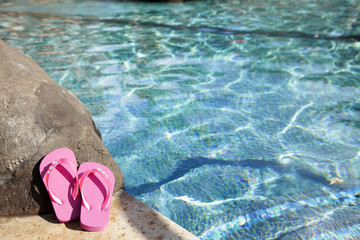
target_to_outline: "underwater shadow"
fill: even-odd
[[[133,187],[126,187],[126,191],[133,195],[139,195],[147,193],[152,192],[160,188],[162,185],[177,179],[183,176],[189,172],[193,169],[198,168],[205,165],[212,165],[246,167],[257,169],[271,168],[275,171],[281,174],[290,173],[296,174],[300,176],[304,179],[308,179],[321,184],[328,185],[328,180],[324,177],[313,172],[311,170],[298,165],[294,165],[290,166],[281,164],[275,160],[255,159],[246,159],[238,161],[222,160],[210,158],[200,157],[191,157],[183,160],[169,176],[157,182],[151,183],[147,183],[143,184]]]
[[[29,16],[37,18],[51,18],[75,21],[90,22],[110,23],[114,24],[139,26],[146,27],[160,27],[169,29],[174,30],[184,30],[198,32],[215,34],[224,35],[247,35],[273,37],[277,37],[295,39],[305,39],[320,40],[335,41],[352,42],[356,42],[360,41],[360,34],[345,35],[341,35],[315,34],[303,32],[295,31],[278,31],[258,29],[252,30],[237,30],[226,28],[202,25],[200,26],[195,26],[175,25],[152,22],[139,21],[118,19],[101,19],[78,16],[79,15],[71,15],[63,16],[45,13],[29,12],[1,11],[0,10],[1,14],[14,15]],[[7,41],[12,39],[4,37],[3,40]]]

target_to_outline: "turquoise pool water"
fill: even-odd
[[[208,1],[196,1],[179,4],[55,0],[43,1],[19,1],[0,1],[0,38],[31,57],[56,81],[76,94],[88,108],[101,132],[105,144],[123,171],[127,191],[201,238],[210,239],[354,239],[360,236],[360,200],[354,196],[360,191],[360,30],[360,1],[331,0]],[[342,184],[329,184],[333,177],[343,179]]]

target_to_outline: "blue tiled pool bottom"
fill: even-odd
[[[0,38],[32,57],[55,80],[75,93],[84,103],[91,113],[102,134],[104,142],[123,171],[127,191],[203,239],[349,239],[360,236],[359,200],[355,195],[359,192],[360,162],[360,88],[360,46],[358,38],[360,34],[359,5],[354,1],[267,1],[228,1],[221,3],[210,1],[197,1],[180,4],[161,4],[121,2],[104,2],[55,0],[51,3],[25,4],[20,1],[1,1],[0,6]],[[333,178],[342,179],[342,183],[330,184]]]

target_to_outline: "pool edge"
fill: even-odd
[[[158,240],[173,239],[196,240],[198,238],[177,224],[145,204],[141,202],[127,192],[121,190],[113,194],[109,224],[106,230],[99,232],[88,232],[81,229],[79,220],[64,224],[58,222],[54,214],[42,215],[6,217],[0,217],[0,239],[53,239],[54,237],[60,239],[115,239],[130,239],[139,240],[160,239]]]

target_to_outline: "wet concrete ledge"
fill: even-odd
[[[111,211],[109,223],[107,229],[101,232],[88,232],[81,229],[79,220],[64,224],[58,222],[54,214],[45,215],[25,216],[6,218],[0,218],[0,239],[4,240],[23,239],[83,239],[90,240],[94,239],[98,240],[102,239],[153,240],[197,240],[198,238],[172,221],[151,208],[124,191],[120,191],[114,194],[111,205]]]

